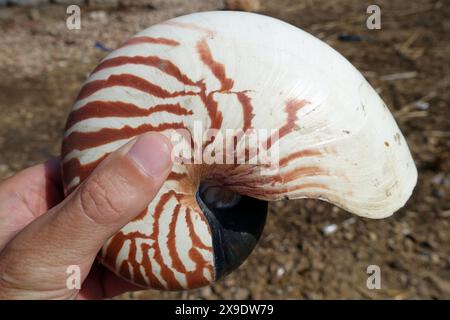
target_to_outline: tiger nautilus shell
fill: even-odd
[[[384,102],[359,72],[342,56],[322,41],[293,26],[273,18],[246,12],[218,11],[191,14],[162,22],[139,33],[103,59],[86,81],[72,107],[67,121],[62,148],[62,166],[66,195],[74,190],[107,155],[140,134],[150,131],[159,131],[172,139],[181,130],[192,133],[197,122],[203,130],[213,129],[221,134],[230,128],[245,135],[235,133],[232,140],[231,157],[233,163],[175,162],[171,174],[156,197],[144,211],[104,244],[98,259],[118,275],[138,285],[165,290],[183,290],[207,285],[236,269],[253,250],[263,229],[269,201],[284,199],[311,198],[322,199],[363,217],[382,218],[390,215],[405,204],[416,184],[417,172],[406,142]],[[223,139],[212,136],[199,140],[193,135],[178,141],[190,150],[210,151],[225,150]],[[270,164],[251,160],[261,152],[270,153],[276,144],[278,161],[275,168]],[[271,130],[267,136],[256,143],[244,143],[246,132]]]

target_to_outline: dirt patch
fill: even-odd
[[[261,3],[261,12],[284,20],[300,27],[327,42],[345,56],[363,73],[384,99],[396,118],[408,142],[419,170],[419,181],[412,198],[405,207],[392,217],[382,220],[372,220],[355,217],[329,204],[312,200],[304,200],[273,203],[262,239],[254,252],[241,268],[222,281],[206,288],[181,293],[150,291],[127,294],[121,298],[305,298],[309,299],[332,298],[450,298],[450,69],[450,37],[449,8],[444,1],[376,1],[382,10],[382,30],[366,29],[366,7],[373,2],[344,0],[334,1],[308,1],[268,0]],[[86,76],[106,53],[102,48],[115,48],[138,30],[173,16],[195,11],[222,8],[222,1],[165,1],[155,6],[121,7],[109,9],[82,8],[82,31],[68,31],[65,26],[65,7],[51,5],[32,8],[3,8],[0,13],[0,73],[0,177],[5,177],[23,168],[58,154],[67,110]],[[368,290],[366,268],[373,264],[380,266],[382,274],[382,290]],[[392,74],[402,74],[403,79],[392,80]]]

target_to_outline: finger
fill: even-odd
[[[0,251],[16,234],[32,221],[55,205],[63,200],[63,195],[60,171],[59,160],[55,158],[43,163],[26,169],[3,181],[0,185]]]
[[[0,271],[3,266],[14,274],[11,264],[6,267],[2,265],[12,251],[21,252],[22,276],[24,272],[23,266],[30,266],[30,274],[40,269],[48,272],[39,275],[38,285],[44,285],[47,290],[53,290],[59,286],[65,286],[66,274],[63,273],[69,265],[79,265],[84,280],[98,251],[106,240],[146,208],[169,174],[171,167],[171,148],[169,140],[160,134],[149,133],[128,144],[105,159],[83,183],[62,203],[34,222],[9,243],[0,257]]]

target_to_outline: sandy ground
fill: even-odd
[[[365,25],[366,9],[374,1],[311,1],[261,0],[261,13],[279,18],[298,26],[327,42],[350,60],[379,92],[394,114],[408,142],[419,170],[419,180],[413,196],[406,206],[391,218],[377,221],[355,217],[331,205],[316,200],[304,200],[273,203],[262,239],[254,252],[239,270],[210,287],[186,292],[169,292],[147,291],[123,295],[122,298],[252,298],[299,298],[303,299],[358,298],[381,299],[450,298],[450,67],[450,3],[444,0],[424,1],[375,1],[382,9],[382,30],[368,30]],[[115,8],[82,7],[82,30],[70,32],[65,25],[65,7],[51,5],[32,8],[0,8],[0,179],[21,169],[59,154],[62,132],[68,109],[86,76],[106,53],[94,45],[98,42],[109,48],[114,48],[139,30],[170,17],[196,11],[223,8],[222,1],[153,1],[151,6],[129,1],[135,5]],[[382,290],[369,290],[366,286],[366,267],[373,264],[380,266]],[[361,36],[361,41],[341,41],[338,36],[346,34]],[[387,80],[389,75],[406,72],[407,79]],[[337,225],[337,231],[327,235],[322,232],[324,226]]]

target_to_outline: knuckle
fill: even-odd
[[[122,217],[124,208],[122,201],[123,195],[121,195],[119,189],[111,179],[105,179],[94,173],[82,186],[80,193],[80,200],[83,213],[90,219],[98,224],[113,223]]]

